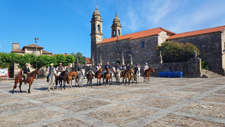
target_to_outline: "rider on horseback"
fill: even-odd
[[[49,70],[49,73],[47,77],[47,82],[49,82],[49,77],[50,77],[54,74],[55,70],[55,67],[53,65],[55,64],[51,63],[47,70],[48,72]]]
[[[138,65],[136,65],[138,64],[134,65],[134,73],[136,76],[136,74],[138,70]]]
[[[62,63],[59,63],[59,65],[56,69],[57,71],[57,75],[59,76],[64,70],[65,72],[64,66],[63,68]]]
[[[86,74],[86,76],[89,72],[90,70],[94,76],[94,70],[92,66],[93,65],[89,65],[89,69],[87,70],[89,70]]]
[[[102,68],[100,63],[98,63],[98,66],[97,64],[96,69],[95,78],[97,78],[97,72]]]
[[[28,63],[26,63],[26,67],[23,68],[23,73],[24,81],[25,85],[27,82],[28,74],[30,74],[30,70],[28,66]]]
[[[80,73],[83,68],[82,67],[79,62],[78,65],[76,69],[78,74]]]
[[[106,74],[108,67],[110,70],[110,75],[112,78],[111,66],[110,67],[109,62],[107,62],[105,66],[104,76]]]
[[[148,63],[145,64],[147,65],[145,65],[143,71],[144,69],[144,72],[149,69]]]

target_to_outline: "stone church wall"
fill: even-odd
[[[172,41],[178,42],[182,42],[184,43],[189,42],[195,45],[199,48],[200,52],[200,58],[208,63],[208,64],[210,68],[208,69],[217,73],[222,74],[224,75],[224,71],[222,63],[223,63],[222,58],[221,36],[221,32],[217,32],[215,33],[206,34],[202,35],[198,35],[189,37],[180,38],[176,39],[172,39]]]
[[[154,67],[155,71],[155,73],[153,73],[153,76],[158,76],[159,71],[160,72],[171,71],[182,71],[183,73],[183,77],[201,77],[201,59],[199,58],[191,58],[193,59],[188,60],[190,61],[184,62],[168,63],[156,64],[151,65]]]
[[[129,61],[130,63],[131,55],[132,54],[133,63],[136,64],[140,64],[142,67],[146,62],[150,64],[158,63],[159,60],[157,55],[156,52],[155,48],[158,44],[158,35],[156,35],[154,36],[146,37],[133,40],[121,40],[118,42],[112,42],[104,44],[97,45],[97,55],[98,53],[97,60],[99,63],[100,59],[100,55],[102,58],[102,64],[105,65],[108,60],[110,63],[110,64],[118,62],[120,62],[121,65],[122,63],[122,53],[124,56],[124,61],[125,63]],[[142,48],[141,43],[144,42],[144,48]]]

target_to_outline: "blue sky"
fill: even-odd
[[[39,37],[38,45],[43,46],[45,50],[54,53],[54,54],[61,53],[61,54],[75,52],[80,52],[85,56],[90,57],[90,36],[91,26],[90,21],[94,10],[97,5],[102,17],[103,23],[103,33],[105,38],[111,38],[111,27],[114,16],[115,17],[117,5],[117,0],[0,0],[0,52],[10,52],[12,49],[12,43],[16,42],[20,43],[20,48],[26,45],[34,43],[34,38]],[[177,33],[225,25],[225,0],[118,0],[118,15],[121,21],[122,27],[122,34],[127,34],[152,28],[161,27]]]

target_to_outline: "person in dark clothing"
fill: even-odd
[[[138,68],[137,63],[134,67],[134,72],[135,76],[138,70]]]
[[[23,69],[23,74],[25,85],[27,82],[28,74],[30,74],[30,70],[28,66],[28,63],[26,63],[26,65]]]
[[[106,73],[108,68],[110,69],[110,74],[112,77],[111,66],[110,67],[109,62],[107,62],[105,66],[105,71],[104,75]]]
[[[128,62],[127,61],[126,70],[128,70],[132,67],[130,67],[130,63]]]

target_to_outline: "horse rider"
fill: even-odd
[[[118,62],[116,66],[115,65],[115,70],[120,69],[120,66]]]
[[[79,62],[77,67],[76,71],[77,69],[77,74],[81,73],[82,68],[83,69],[81,65],[80,64]]]
[[[112,78],[111,66],[110,67],[109,62],[107,62],[105,66],[105,70],[104,73],[105,71],[104,76],[105,74],[106,73],[108,68],[110,69],[110,75]]]
[[[59,65],[56,69],[58,77],[63,71],[65,71],[65,69],[62,65],[62,63],[59,63]]]
[[[50,77],[54,74],[55,70],[55,67],[53,65],[55,64],[51,63],[47,70],[48,72],[49,70],[49,73],[47,77],[47,82],[49,82],[49,77]]]
[[[134,73],[136,76],[136,74],[138,70],[138,65],[136,65],[138,64],[134,65]]]
[[[126,70],[126,68],[125,64],[122,64],[121,69],[122,71]]]
[[[94,70],[91,64],[90,63],[89,67],[88,71],[89,70],[86,74],[86,76],[89,72],[90,70],[94,76],[94,73],[95,75]]]
[[[24,81],[25,85],[27,82],[28,74],[30,74],[30,70],[28,66],[28,63],[26,63],[25,67],[23,69],[22,74],[23,72]]]
[[[145,64],[143,71],[144,69],[144,73],[147,69],[149,69],[148,63],[146,63],[146,66]]]
[[[127,62],[126,67],[127,72],[131,67],[130,68],[130,64],[131,63]]]
[[[97,72],[102,68],[100,63],[98,63],[98,66],[97,64],[96,69],[95,78],[97,78]]]

